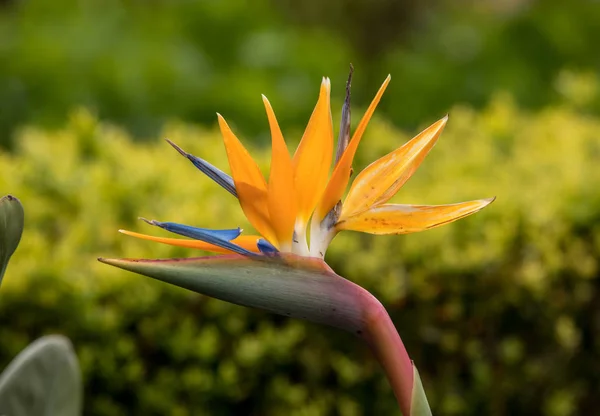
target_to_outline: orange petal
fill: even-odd
[[[327,183],[333,152],[333,131],[330,107],[330,79],[323,79],[320,90],[319,98],[293,159],[295,188],[298,213],[298,220],[306,224],[322,195]]]
[[[365,130],[385,90],[391,79],[391,75],[388,75],[367,110],[360,122],[349,144],[335,168],[335,169],[325,191],[322,199],[317,210],[318,219],[321,219],[340,201],[346,188],[350,178],[353,160],[358,146]]]
[[[447,115],[429,127],[398,149],[372,163],[357,176],[352,185],[342,208],[341,220],[365,211],[377,205],[387,202],[411,176],[437,141],[447,121]]]
[[[119,230],[120,233],[142,239],[180,247],[191,248],[203,250],[218,253],[231,254],[231,251],[212,244],[197,240],[174,238],[167,238],[148,235],[138,233],[125,230]],[[258,253],[257,241],[262,237],[259,236],[240,236],[235,239],[231,240],[231,242],[247,250]]]
[[[476,212],[493,202],[495,198],[491,198],[454,204],[429,206],[425,205],[412,205],[384,204],[343,220],[336,225],[337,230],[349,230],[375,234],[407,234],[434,228],[452,222]]]
[[[267,98],[263,95],[263,99],[269,122],[272,138],[272,150],[271,167],[268,186],[268,208],[270,221],[271,225],[280,245],[291,245],[296,216],[296,208],[294,188],[294,172],[290,155],[273,110]]]
[[[267,186],[264,178],[258,166],[246,149],[237,138],[221,115],[217,114],[219,124],[224,141],[232,175],[243,212],[254,227],[261,234],[272,244],[277,245],[277,240],[270,224],[267,200]]]

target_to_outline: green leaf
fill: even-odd
[[[0,415],[21,416],[39,415],[44,416],[58,415],[65,416],[77,416],[81,414],[82,400],[82,382],[78,362],[69,340],[62,336],[50,335],[41,338],[35,341],[26,348],[14,359],[0,376]]]
[[[410,416],[431,416],[432,414],[419,374],[416,367],[413,363],[413,386],[411,403],[410,412]]]
[[[8,263],[8,262],[18,245],[22,234],[24,223],[24,210],[19,200],[15,196],[8,195],[0,198],[0,285]]]

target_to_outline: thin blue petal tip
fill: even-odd
[[[170,140],[166,139],[166,141],[182,155],[192,162],[194,166],[230,193],[237,198],[238,197],[234,182],[231,176],[225,173],[213,165],[203,159],[190,154],[186,152]]]
[[[217,230],[201,228],[170,222],[162,222],[140,218],[151,225],[157,226],[170,232],[212,244],[246,256],[255,256],[256,254],[237,245],[231,241],[239,236],[242,232],[241,228],[231,229]]]

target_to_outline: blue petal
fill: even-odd
[[[267,255],[273,255],[278,254],[279,250],[269,242],[266,240],[262,238],[258,240],[257,245],[258,248],[261,253]]]
[[[182,155],[192,162],[196,168],[197,168],[218,184],[237,198],[238,197],[234,182],[231,176],[228,175],[208,162],[200,158],[186,152],[174,143],[167,139],[167,142],[177,150]]]
[[[157,226],[171,232],[205,242],[230,250],[239,254],[250,256],[255,256],[256,254],[239,246],[229,241],[236,238],[242,233],[240,228],[235,229],[215,230],[194,227],[176,223],[169,222],[149,221],[142,218],[145,221],[152,225]]]
[[[229,241],[236,238],[240,235],[242,230],[240,228],[219,230],[200,228],[172,222],[165,222],[151,221],[151,224],[158,226],[168,231],[195,239],[201,240],[207,236],[210,236],[222,240]]]

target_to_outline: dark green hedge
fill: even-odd
[[[478,107],[485,105],[496,90],[509,90],[521,105],[535,109],[558,101],[564,94],[559,71],[596,72],[600,64],[596,41],[600,36],[600,11],[595,0],[572,0],[566,8],[563,0],[493,2],[463,1],[432,2],[371,0],[293,1],[261,0],[196,1],[182,0],[127,1],[121,0],[11,0],[0,4],[0,145],[7,145],[16,126],[27,124],[60,126],[71,107],[82,105],[95,109],[100,117],[124,125],[139,138],[155,137],[158,127],[173,117],[206,124],[213,122],[216,108],[252,133],[266,132],[261,100],[255,100],[262,92],[281,103],[276,109],[282,124],[300,126],[312,109],[311,81],[325,75],[339,81],[335,98],[340,102],[349,61],[354,63],[357,71],[354,83],[356,100],[364,102],[371,97],[372,79],[382,80],[389,72],[395,78],[383,107],[396,124],[413,128],[424,120],[434,118],[459,101]],[[600,99],[582,102],[584,108],[600,113]]]

